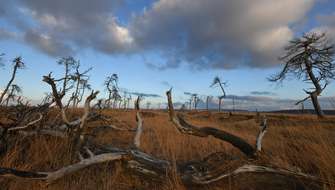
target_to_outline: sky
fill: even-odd
[[[306,95],[303,89],[307,89],[311,86],[292,77],[280,84],[273,84],[266,79],[272,75],[279,72],[283,65],[278,59],[283,53],[283,49],[291,39],[313,31],[324,31],[335,42],[335,1],[331,0],[175,0],[26,0],[0,0],[0,53],[5,53],[3,59],[4,67],[0,69],[0,88],[4,87],[10,76],[12,58],[21,55],[27,68],[19,71],[15,83],[22,86],[24,96],[35,102],[39,102],[45,92],[50,92],[49,86],[42,81],[42,76],[52,71],[55,76],[61,76],[63,69],[56,63],[61,57],[72,56],[79,60],[83,69],[93,67],[90,73],[90,83],[94,89],[101,91],[99,98],[107,97],[103,84],[106,77],[114,73],[118,74],[120,86],[128,91],[158,95],[154,97],[147,97],[144,102],[149,101],[156,105],[166,102],[165,91],[173,86],[174,102],[183,103],[190,98],[184,92],[198,93],[202,98],[208,95],[215,96],[221,95],[220,89],[209,87],[213,79],[217,75],[224,81],[228,81],[227,94],[223,108],[230,109],[232,105],[232,97],[234,97],[236,109],[261,110],[292,109],[299,108],[293,104],[296,100],[303,99]],[[322,94],[321,105],[326,109],[335,108],[332,103],[335,92],[335,86],[333,81]],[[218,106],[215,97],[211,104],[213,108]]]

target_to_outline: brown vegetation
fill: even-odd
[[[212,153],[218,153],[207,162],[212,166],[225,168],[228,172],[244,164],[261,164],[273,167],[292,169],[320,177],[324,183],[315,183],[309,180],[299,179],[271,174],[243,174],[232,177],[204,186],[186,186],[180,180],[175,171],[169,171],[164,181],[156,181],[149,179],[144,180],[140,177],[123,168],[123,162],[113,162],[91,166],[46,186],[46,182],[0,178],[3,189],[186,189],[190,188],[207,189],[299,189],[303,188],[310,189],[335,189],[335,169],[331,166],[335,165],[334,134],[335,118],[330,118],[320,121],[313,116],[306,116],[280,115],[274,114],[268,115],[268,123],[270,127],[263,141],[263,151],[261,157],[255,161],[247,159],[234,147],[212,137],[202,138],[182,134],[177,131],[169,120],[166,112],[157,111],[153,112],[143,112],[144,130],[141,139],[141,149],[145,152],[158,158],[172,161],[175,165],[192,160],[196,162],[204,159]],[[19,136],[12,140],[12,146],[1,159],[1,167],[15,168],[23,170],[44,171],[52,171],[71,163],[68,142],[64,139],[44,135],[26,136]],[[186,119],[195,125],[210,126],[236,134],[250,143],[254,142],[259,129],[256,116],[251,119],[249,114],[232,115],[228,120],[223,119],[225,113],[190,112],[186,114]],[[95,143],[100,144],[112,144],[116,147],[123,148],[131,148],[133,146],[134,131],[109,130],[96,134]],[[102,111],[104,115],[108,115],[115,119],[114,123],[124,123],[118,127],[136,126],[135,111],[107,110]],[[88,123],[89,130],[93,130],[97,126],[102,125],[101,121]],[[73,110],[71,114],[73,118],[80,115],[81,110]],[[53,117],[57,113],[51,110],[47,117]],[[207,114],[207,118],[202,117]],[[241,118],[249,118],[245,120]]]

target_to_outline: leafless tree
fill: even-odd
[[[220,96],[218,97],[219,101],[219,106],[218,111],[221,112],[222,101],[224,97],[225,96]]]
[[[119,93],[118,84],[118,75],[116,74],[112,74],[112,75],[107,77],[104,83],[105,87],[108,92],[107,106],[110,107],[111,107],[112,104],[114,107],[116,100],[120,97]],[[113,99],[113,103],[112,101]]]
[[[209,109],[209,102],[211,102],[213,98],[213,96],[207,96],[206,99],[206,106],[207,112]]]
[[[20,87],[17,85],[16,84],[12,84],[9,90],[9,94],[8,92],[6,99],[5,100],[6,103],[4,104],[7,106],[9,105],[9,101],[11,100],[14,101],[18,94],[22,93],[22,91],[21,87]]]
[[[136,174],[147,179],[161,181],[166,181],[167,175],[170,171],[175,171],[176,175],[180,181],[186,185],[204,185],[209,184],[245,173],[261,173],[269,175],[280,175],[292,178],[304,179],[313,182],[319,183],[324,181],[318,177],[290,169],[266,166],[262,160],[257,159],[261,158],[262,150],[262,141],[268,129],[266,118],[260,123],[260,129],[258,134],[255,139],[254,143],[250,143],[250,139],[246,140],[236,135],[221,129],[211,127],[199,126],[193,125],[186,121],[181,113],[174,110],[172,101],[171,90],[167,91],[169,118],[175,128],[182,134],[196,136],[200,138],[205,138],[211,136],[222,142],[229,143],[246,156],[238,157],[239,163],[244,165],[236,165],[235,169],[213,165],[212,162],[218,159],[220,152],[215,152],[207,156],[203,160],[197,161],[187,161],[182,163],[178,162],[160,159],[152,155],[141,150],[141,140],[144,129],[144,123],[139,104],[141,99],[139,96],[135,102],[136,118],[137,124],[133,140],[133,147],[125,149],[113,147],[112,145],[93,144],[95,142],[87,139],[94,138],[95,132],[105,128],[97,127],[90,131],[85,129],[85,121],[87,121],[90,110],[90,101],[95,98],[97,92],[92,94],[86,99],[84,113],[79,123],[80,124],[76,134],[78,141],[75,145],[77,154],[79,158],[74,162],[53,171],[46,172],[26,171],[10,168],[0,167],[0,176],[4,177],[21,178],[33,180],[43,180],[48,183],[52,183],[59,179],[93,165],[109,162],[122,161],[121,165]],[[29,123],[24,126],[12,128],[18,130],[29,127]],[[108,127],[108,129],[121,129],[116,127]],[[225,159],[219,163],[225,163],[229,160]],[[40,121],[38,117],[33,123]],[[235,163],[231,165],[235,168]]]
[[[3,102],[3,100],[8,91],[12,84],[16,76],[18,68],[19,69],[25,68],[24,67],[24,63],[22,62],[22,58],[20,57],[16,57],[13,61],[14,64],[12,74],[10,79],[5,88],[1,93],[0,98],[0,104],[4,103]]]
[[[212,87],[219,86],[222,92],[222,96],[220,96],[218,97],[219,101],[219,112],[221,111],[222,101],[226,96],[226,93],[224,87],[228,86],[227,85],[227,81],[223,82],[222,81],[217,75],[216,77],[214,77],[212,84],[209,86]]]
[[[189,96],[189,104],[188,102],[189,106],[189,110],[192,110],[192,106],[196,111],[197,107],[198,103],[199,103],[200,99],[196,93],[184,92],[184,94]]]
[[[324,117],[324,113],[321,109],[318,98],[331,80],[335,78],[335,66],[333,62],[334,50],[334,46],[327,38],[325,33],[320,34],[316,33],[308,33],[299,38],[294,38],[296,39],[290,41],[289,45],[284,48],[286,52],[284,56],[279,59],[285,63],[285,65],[281,72],[269,78],[270,81],[275,82],[282,81],[290,74],[308,83],[312,83],[314,87],[309,90],[304,90],[308,96],[295,104],[298,104],[307,100],[311,99],[316,113],[320,118]]]
[[[219,86],[221,90],[223,95],[221,96],[225,97],[226,95],[226,93],[224,87],[228,86],[227,85],[227,81],[223,82],[222,81],[217,75],[216,77],[214,77],[212,84],[210,86],[212,87]]]
[[[5,54],[4,53],[0,53],[0,67],[4,66],[3,61],[3,57]]]
[[[147,101],[146,104],[146,109],[149,110],[151,105],[151,102]]]
[[[193,95],[194,109],[197,110],[197,107],[201,99],[198,97],[198,94],[193,94],[192,97]]]
[[[92,70],[92,67],[82,72],[80,72],[80,66],[81,66],[79,61],[76,61],[75,64],[75,71],[72,75],[72,80],[74,81],[75,85],[75,89],[70,99],[72,100],[72,106],[73,108],[78,106],[78,105],[81,101],[86,89],[91,89],[89,83],[88,85],[89,75],[88,77],[87,73]]]
[[[73,78],[71,74],[72,70],[74,69],[76,65],[76,61],[73,57],[69,56],[70,57],[64,57],[57,61],[59,62],[56,62],[60,65],[64,66],[64,76],[61,78],[56,80],[55,82],[63,81],[62,82],[62,89],[59,95],[62,99],[65,96],[66,92],[73,88],[73,84],[70,84],[73,82]],[[48,74],[51,75],[51,74],[52,73]]]

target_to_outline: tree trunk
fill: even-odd
[[[207,95],[206,104],[206,108],[208,112],[209,106],[208,108],[209,101],[209,97]]]
[[[318,97],[314,92],[312,95],[311,93],[311,98],[314,108],[315,111],[319,118],[323,118],[324,116],[323,110],[322,112],[318,99]]]
[[[315,91],[314,91],[310,93],[310,97],[311,97],[314,108],[314,109],[316,113],[319,118],[323,118],[324,116],[323,110],[322,112],[317,96],[319,96],[323,90],[320,85],[319,82],[315,76],[312,69],[312,65],[308,62],[306,64],[306,69],[310,78],[310,79],[315,87]]]
[[[16,73],[19,66],[17,62],[14,66],[14,67],[10,81],[8,82],[6,87],[2,93],[0,97],[0,104],[2,103],[3,99],[10,87],[15,78]]]
[[[220,97],[219,102],[219,112],[221,112],[221,103],[222,99]]]

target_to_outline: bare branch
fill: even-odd
[[[237,148],[249,157],[254,157],[256,152],[256,150],[248,143],[239,137],[224,131],[215,128],[207,127],[200,127],[194,126],[188,123],[184,120],[180,114],[176,115],[174,111],[173,106],[171,95],[171,88],[170,90],[166,92],[168,101],[169,113],[170,119],[181,133],[202,137],[212,136],[227,142],[231,144]]]
[[[10,131],[19,130],[28,128],[28,127],[33,125],[40,121],[43,117],[44,116],[40,113],[38,113],[39,117],[35,120],[32,121],[25,125],[16,127],[10,128],[7,130]]]

